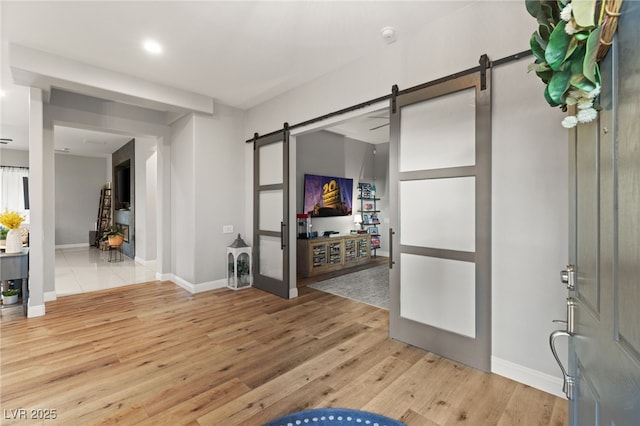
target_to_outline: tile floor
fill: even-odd
[[[108,262],[108,252],[99,250],[93,247],[55,249],[55,285],[57,297],[93,291],[156,280],[155,264],[144,265],[137,263],[127,256],[123,256],[123,262]]]
[[[390,303],[389,276],[389,270],[387,265],[381,265],[375,267],[310,284],[309,287],[333,294],[362,302],[388,310]]]

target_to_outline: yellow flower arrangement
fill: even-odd
[[[21,224],[25,219],[25,218],[16,212],[12,211],[5,210],[5,212],[0,214],[0,223],[7,228],[11,229],[15,229],[19,228]]]

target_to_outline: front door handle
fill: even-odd
[[[575,380],[572,376],[568,375],[566,370],[557,353],[555,342],[557,338],[562,336],[571,337],[570,333],[564,330],[556,330],[551,333],[549,338],[549,342],[552,353],[557,363],[561,370],[563,377],[563,391],[567,397],[568,401],[573,399],[573,391]]]
[[[572,400],[573,396],[573,391],[575,383],[575,379],[567,373],[566,369],[558,356],[555,344],[557,338],[563,336],[570,338],[575,333],[575,319],[576,299],[569,297],[566,304],[567,308],[567,313],[566,320],[555,320],[552,322],[558,322],[566,324],[566,329],[553,331],[550,335],[549,340],[549,344],[553,355],[562,372],[563,378],[563,391],[569,400]]]

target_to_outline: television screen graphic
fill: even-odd
[[[348,216],[352,214],[352,205],[353,179],[336,177],[313,175],[305,174],[304,179],[304,204],[303,213],[308,213],[312,217]]]

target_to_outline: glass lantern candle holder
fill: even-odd
[[[238,290],[244,288],[248,288],[252,286],[252,252],[251,247],[244,242],[239,233],[237,238],[231,245],[227,247],[227,287],[234,290]]]

